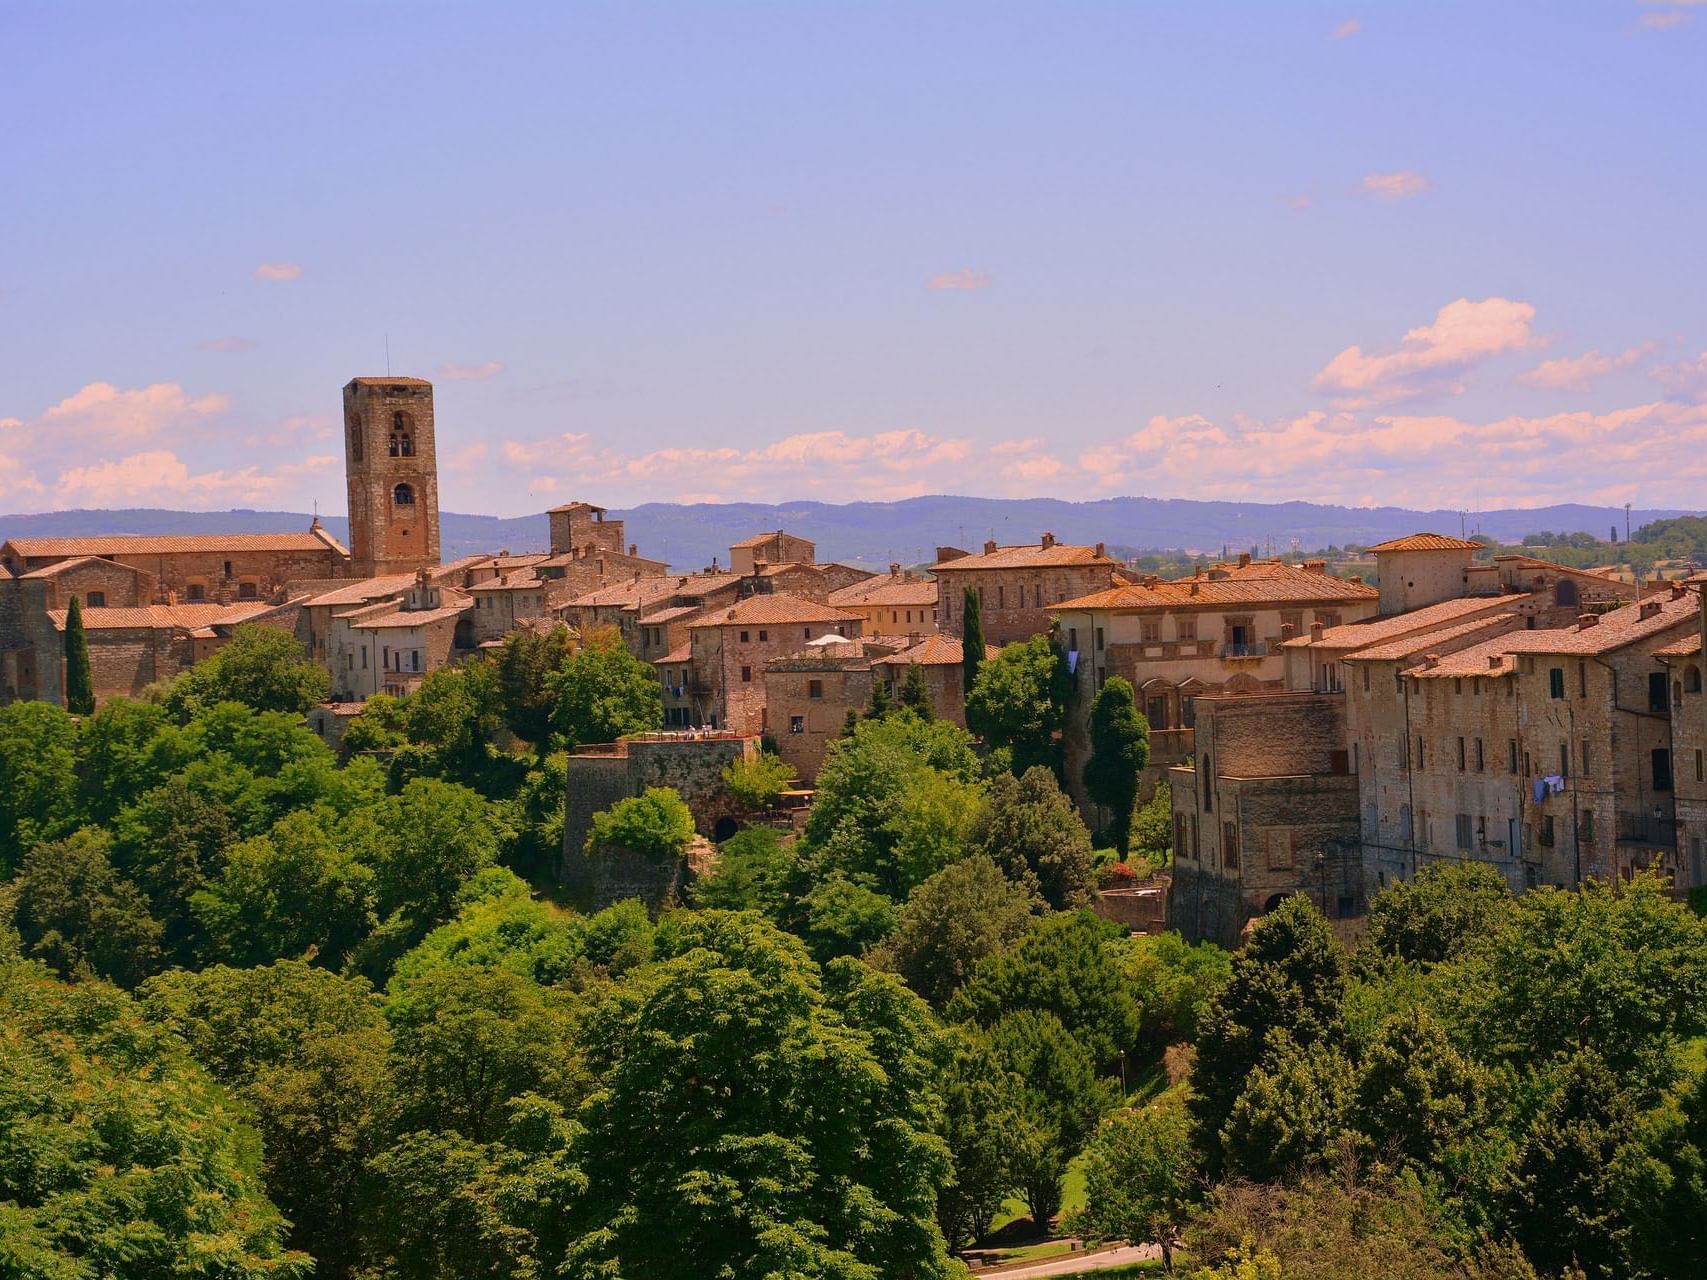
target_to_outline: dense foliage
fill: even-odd
[[[653,725],[657,694],[610,638],[543,632],[426,679],[416,694],[372,699],[335,753],[301,723],[314,682],[290,650],[256,631],[174,684],[80,717],[39,703],[0,707],[0,1275],[36,1278],[320,1276],[337,1280],[775,1276],[848,1280],[958,1276],[952,1256],[1016,1215],[1102,1239],[1149,1239],[1200,1280],[1663,1280],[1696,1275],[1707,1243],[1707,928],[1654,877],[1511,897],[1499,876],[1474,864],[1431,870],[1378,896],[1356,952],[1299,896],[1254,922],[1238,951],[1128,933],[1091,912],[1099,853],[1059,778],[1059,655],[1046,640],[983,664],[984,743],[907,699],[859,719],[828,751],[810,819],[799,835],[753,824],[726,840],[681,907],[654,919],[634,900],[578,912],[555,881],[565,816],[563,747]],[[1134,817],[1132,847],[1159,863],[1167,852],[1166,800],[1127,804],[1142,722],[1118,688],[1091,710],[1101,800]],[[676,793],[656,788],[597,815],[593,838],[675,859],[693,838],[693,819]],[[784,771],[766,757],[723,778],[733,811],[763,812]]]

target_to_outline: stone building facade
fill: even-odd
[[[826,600],[831,605],[862,616],[865,634],[917,638],[937,634],[939,586],[935,581],[917,578],[904,572],[899,564],[891,564],[887,575],[873,576],[831,592]]]
[[[874,658],[860,641],[841,641],[768,661],[764,669],[765,725],[778,753],[808,786],[815,780],[831,743],[840,736],[849,711],[861,712],[869,705],[874,679]]]
[[[429,381],[403,377],[356,377],[345,386],[343,395],[346,472],[353,575],[363,577],[405,572],[440,564],[439,517],[433,389]]]
[[[1045,533],[1036,545],[1001,546],[991,539],[976,555],[951,547],[939,547],[933,569],[939,592],[939,628],[956,637],[961,636],[965,593],[969,589],[979,592],[982,627],[986,643],[1003,645],[1049,632],[1053,616],[1063,604],[1131,580],[1132,575],[1099,544],[1093,547],[1059,544],[1052,533]]]
[[[690,656],[687,694],[691,724],[755,735],[766,731],[765,668],[770,661],[796,652],[814,640],[829,636],[858,640],[862,623],[858,615],[788,596],[752,596],[690,625]]]

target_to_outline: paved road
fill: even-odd
[[[1160,1247],[1150,1244],[1118,1248],[1092,1254],[1067,1255],[1046,1260],[1031,1266],[1002,1271],[993,1276],[990,1280],[1041,1280],[1046,1277],[1065,1276],[1160,1258]]]

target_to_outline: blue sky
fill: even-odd
[[[338,390],[351,375],[393,370],[437,381],[443,506],[515,515],[573,496],[598,501],[888,498],[935,492],[1093,497],[1117,494],[1460,506],[1585,501],[1701,506],[1707,454],[1707,318],[1703,318],[1707,3],[718,5],[9,3],[0,12],[9,123],[0,145],[0,511],[127,505],[344,507]]]

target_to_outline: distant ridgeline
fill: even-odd
[[[1210,554],[1256,548],[1259,555],[1355,544],[1370,544],[1418,530],[1482,532],[1509,544],[1542,530],[1585,531],[1599,536],[1626,527],[1624,508],[1574,505],[1488,511],[1466,517],[1455,511],[1417,511],[1394,507],[1352,508],[1306,503],[1264,504],[1128,497],[1082,502],[937,496],[886,503],[740,503],[679,505],[655,503],[609,513],[626,521],[629,536],[680,571],[704,568],[729,545],[753,533],[783,528],[816,542],[821,558],[873,566],[927,563],[939,544],[973,548],[989,537],[1005,544],[1030,542],[1049,530],[1063,543],[1104,543],[1121,551],[1188,550]],[[69,511],[27,515],[0,515],[0,542],[10,537],[275,531],[309,525],[310,514],[272,511],[181,512],[159,509]],[[445,560],[501,548],[517,552],[545,549],[548,531],[543,514],[508,518],[443,512],[441,516],[441,553]],[[1629,512],[1631,528],[1694,513],[1673,508]],[[345,517],[324,517],[327,530],[348,544]]]

